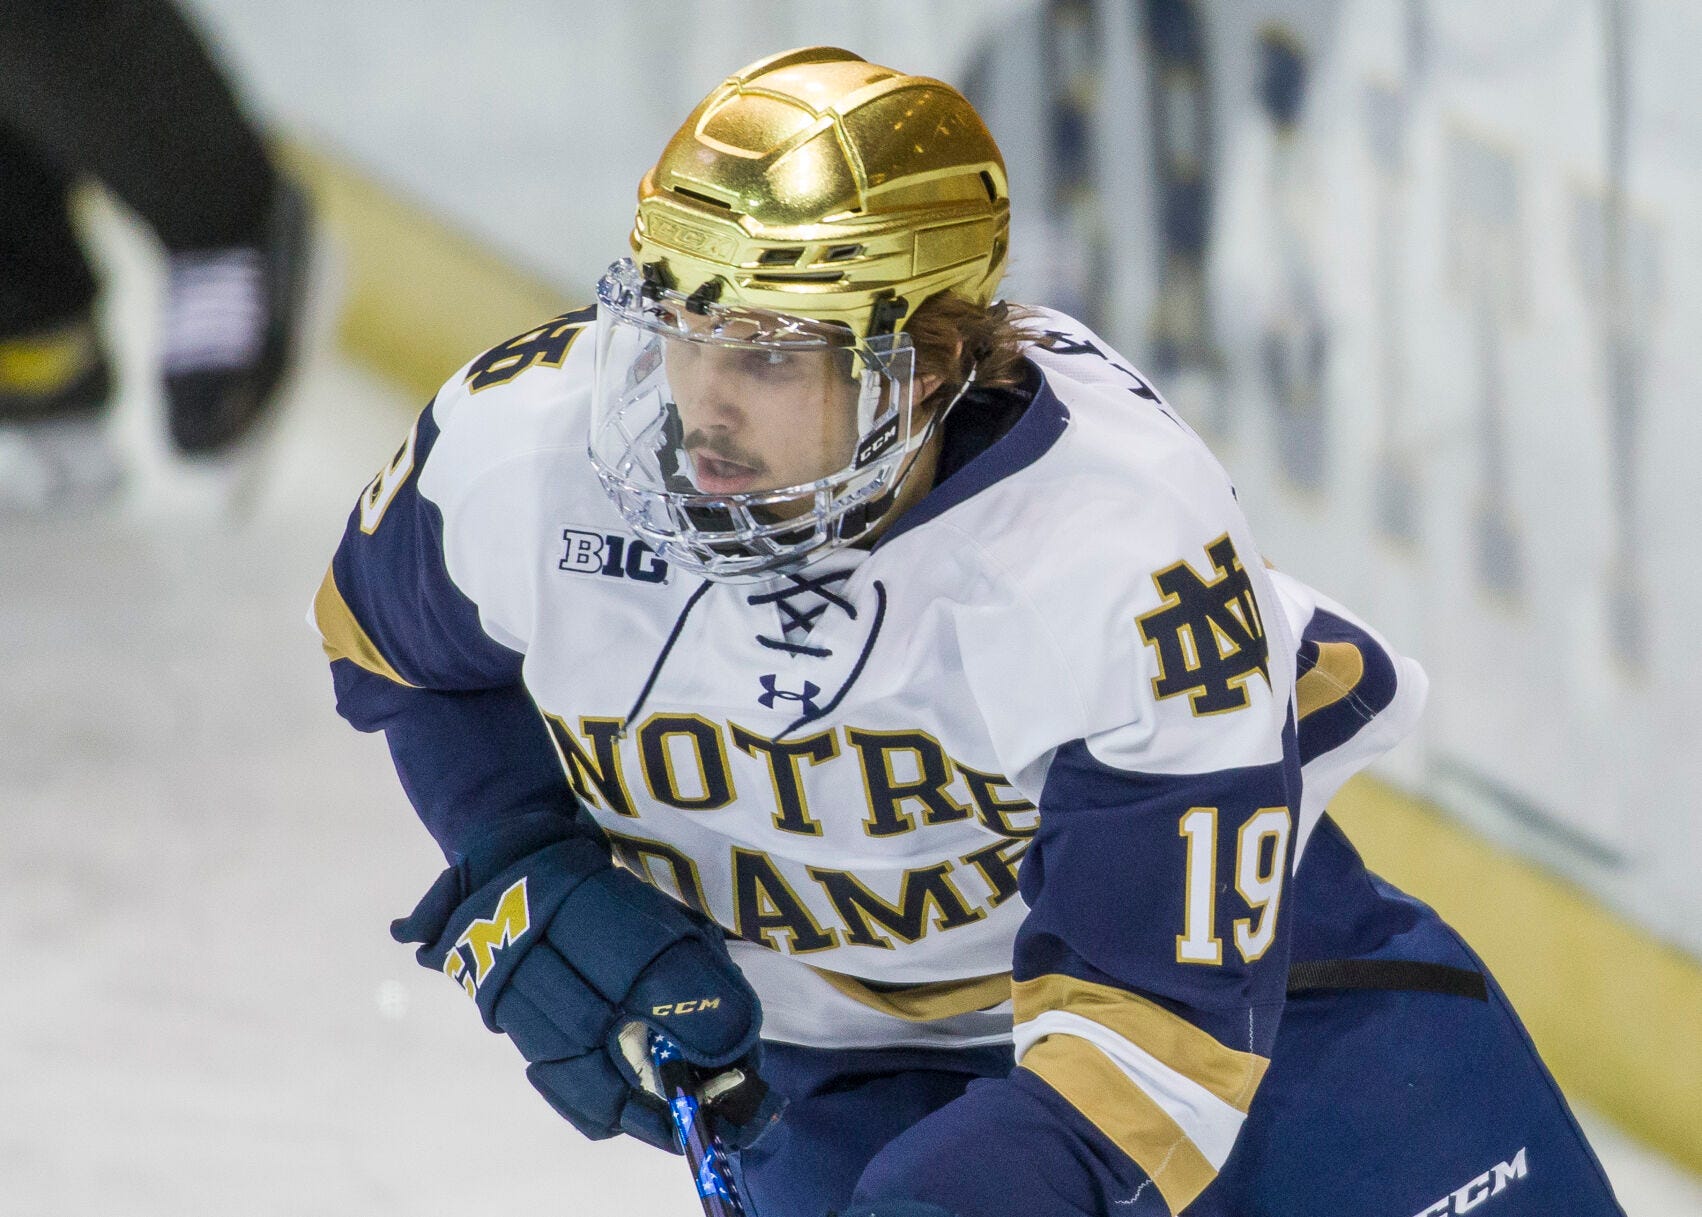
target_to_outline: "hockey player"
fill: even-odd
[[[453,376],[358,502],[314,606],[344,716],[385,734],[406,791],[451,864],[395,933],[470,995],[487,1025],[514,1040],[536,1089],[582,1133],[672,1143],[644,1051],[651,1028],[681,1045],[758,1217],[1080,1217],[1110,1214],[1315,1214],[1618,1213],[1600,1168],[1493,979],[1433,912],[1368,874],[1323,807],[1342,781],[1409,731],[1425,694],[1423,673],[1344,609],[1267,567],[1222,469],[1156,390],[1108,345],[1065,315],[992,303],[1006,256],[1005,165],[980,119],[952,88],[815,47],[751,64],[699,104],[642,182],[632,248],[598,283],[596,308],[561,316],[478,357]]]

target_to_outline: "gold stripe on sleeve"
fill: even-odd
[[[1296,695],[1300,720],[1349,696],[1364,676],[1364,658],[1358,647],[1348,642],[1323,642],[1318,645],[1319,654],[1316,664],[1296,681]]]
[[[1148,1174],[1174,1215],[1193,1201],[1216,1177],[1216,1170],[1170,1116],[1090,1042],[1070,1035],[1046,1036],[1026,1051],[1020,1066],[1038,1075]]]
[[[407,687],[416,687],[401,677],[372,641],[348,606],[336,584],[332,568],[328,566],[325,576],[314,600],[314,614],[317,627],[321,635],[323,648],[329,660],[347,659],[370,672]]]
[[[1253,1052],[1233,1050],[1185,1019],[1140,995],[1058,974],[1051,974],[1014,984],[1015,1022],[1021,1024],[1048,1010],[1064,1011],[1089,1019],[1119,1035],[1244,1114],[1270,1062]]]
[[[813,972],[840,993],[869,1008],[911,1022],[928,1022],[992,1008],[1011,998],[1012,990],[1010,974],[1006,973],[960,980],[909,985],[895,989],[877,989],[853,977],[813,967]]]

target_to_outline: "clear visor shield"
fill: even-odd
[[[844,327],[708,302],[645,283],[629,259],[615,264],[599,283],[591,457],[607,489],[633,528],[688,568],[713,576],[761,573],[820,548],[851,540],[871,513],[855,510],[890,491],[911,441],[913,354],[906,335],[864,341]]]

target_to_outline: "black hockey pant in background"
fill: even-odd
[[[96,285],[67,217],[67,189],[78,176],[93,176],[141,216],[170,252],[257,242],[275,187],[275,172],[258,134],[238,108],[233,92],[197,34],[169,0],[0,0],[0,336],[54,324],[88,307]]]

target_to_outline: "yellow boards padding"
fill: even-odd
[[[1351,782],[1332,804],[1332,812],[1374,871],[1432,906],[1467,939],[1503,986],[1563,1089],[1690,1168],[1702,1170],[1702,965],[1616,917],[1580,890],[1460,827],[1434,806],[1370,778]]]

